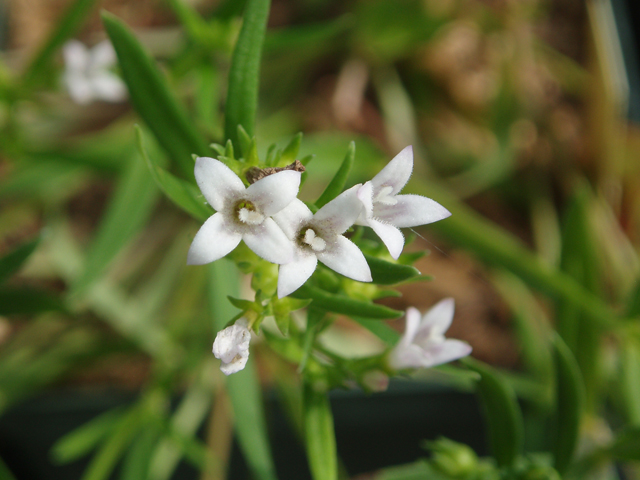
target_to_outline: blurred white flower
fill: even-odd
[[[220,369],[226,376],[235,373],[245,368],[249,355],[249,347],[251,334],[247,327],[249,322],[243,316],[232,325],[218,332],[212,348],[214,356],[222,361]]]
[[[446,298],[435,305],[421,318],[421,314],[416,308],[410,307],[406,313],[406,328],[403,336],[400,341],[392,350],[389,357],[389,365],[396,370],[411,368],[426,368],[445,363],[461,358],[470,354],[472,350],[471,346],[464,342],[457,340],[444,338],[444,334],[448,329],[453,319],[454,311],[454,298]]]
[[[372,280],[371,273],[364,256],[358,247],[342,235],[354,222],[363,207],[357,197],[357,192],[361,185],[356,185],[329,202],[314,214],[302,201],[296,199],[287,207],[275,215],[274,219],[294,245],[294,256],[291,262],[279,266],[278,293],[279,299],[300,288],[313,273],[319,260],[327,266],[340,274],[358,281],[367,282]]]
[[[389,162],[372,180],[365,183],[358,191],[358,196],[365,208],[355,223],[371,227],[387,247],[392,257],[396,260],[401,253],[404,245],[404,237],[399,227],[411,227],[431,223],[445,218],[451,215],[448,210],[433,200],[419,195],[396,195],[405,186],[411,175],[413,167],[413,153],[412,146],[408,146]]]
[[[108,40],[103,41],[90,49],[77,40],[72,40],[63,45],[63,54],[65,65],[63,80],[72,99],[79,104],[87,104],[95,100],[101,100],[109,102],[121,102],[127,98],[127,89],[123,81],[109,69],[116,65],[116,55],[112,45]]]
[[[189,249],[187,263],[191,265],[199,265],[209,263],[223,257],[233,250],[242,240],[259,256],[273,263],[287,263],[293,259],[293,244],[271,217],[288,205],[297,197],[301,176],[299,172],[288,170],[269,175],[246,187],[238,176],[222,162],[211,158],[203,157],[197,159],[194,170],[196,181],[205,198],[217,212],[206,221],[197,233]]]

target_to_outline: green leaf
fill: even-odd
[[[87,290],[102,274],[120,251],[142,227],[152,212],[155,202],[158,197],[158,190],[154,181],[148,173],[146,163],[135,155],[129,162],[122,174],[115,191],[102,218],[96,234],[88,251],[83,271],[72,284],[71,295],[77,295]]]
[[[366,319],[355,316],[351,316],[351,319],[358,323],[375,335],[390,347],[395,345],[400,340],[400,334],[387,324],[386,323],[375,320]]]
[[[623,430],[616,437],[613,443],[608,449],[611,456],[618,460],[640,462],[640,427],[636,426],[628,427]]]
[[[578,365],[571,351],[558,334],[553,340],[556,368],[556,387],[555,438],[553,443],[554,467],[560,474],[564,473],[572,461],[579,438],[581,418],[584,410],[585,398],[584,386]]]
[[[620,345],[621,350],[620,355],[620,364],[621,369],[619,385],[623,410],[630,425],[640,426],[640,402],[637,401],[640,397],[640,346],[631,337]]]
[[[117,54],[123,77],[128,87],[132,103],[137,112],[149,127],[159,143],[170,155],[183,175],[189,179],[193,178],[193,163],[191,159],[192,154],[203,156],[208,153],[207,143],[194,128],[182,105],[178,102],[170,90],[165,78],[131,31],[118,18],[107,12],[103,12],[102,17],[104,25]]]
[[[16,480],[16,478],[13,474],[8,468],[2,458],[0,458],[0,478],[3,480]]]
[[[66,312],[66,308],[61,299],[46,291],[29,287],[7,287],[0,287],[0,315],[10,316],[11,315],[34,314],[46,311],[55,311]]]
[[[331,181],[315,204],[319,208],[320,208],[330,201],[337,197],[343,190],[355,159],[355,142],[351,141],[348,147],[347,153],[340,167]]]
[[[370,256],[365,254],[366,261],[369,265],[373,279],[373,283],[381,285],[391,285],[422,276],[419,270],[412,266],[394,263],[375,257]]]
[[[65,464],[77,460],[86,455],[98,445],[108,434],[112,432],[123,413],[122,409],[118,408],[107,412],[98,416],[69,433],[58,439],[51,449],[51,455],[54,461],[59,464]]]
[[[205,202],[203,197],[196,185],[184,180],[176,177],[162,168],[158,163],[154,163],[150,158],[145,149],[143,139],[141,127],[135,126],[136,130],[139,152],[147,165],[156,184],[170,200],[194,218],[198,220],[203,221],[210,217],[214,212]]]
[[[278,166],[285,166],[289,165],[295,161],[298,155],[303,135],[301,132],[294,136],[294,137],[290,142],[284,149],[280,157],[280,161]]]
[[[45,76],[43,75],[49,64],[54,53],[68,40],[73,37],[85,18],[90,13],[97,0],[77,0],[70,4],[61,17],[56,23],[54,28],[45,42],[32,59],[24,75],[25,83],[29,85],[42,80]]]
[[[33,252],[39,244],[40,237],[37,237],[30,241],[23,243],[15,248],[10,252],[0,258],[0,283],[5,281],[18,271],[27,259]]]
[[[403,315],[403,312],[372,303],[353,299],[344,295],[332,294],[313,286],[308,285],[304,285],[290,295],[295,298],[304,299],[309,298],[313,300],[312,306],[327,311],[366,318],[387,319],[398,318]]]
[[[231,139],[234,145],[238,145],[238,125],[243,126],[251,138],[254,132],[258,98],[258,91],[261,55],[270,7],[270,0],[248,0],[246,6],[241,30],[233,54],[229,74],[228,89],[225,118],[225,139]]]
[[[471,358],[466,358],[460,361],[466,366],[479,374],[478,389],[484,408],[492,454],[495,458],[498,466],[503,467],[513,466],[515,461],[522,450],[524,437],[522,414],[514,391],[506,382],[496,375],[489,366]]]
[[[145,428],[138,434],[132,443],[131,447],[125,455],[122,464],[119,480],[133,480],[148,479],[148,474],[150,460],[158,441],[158,431],[151,428]]]
[[[310,469],[314,480],[338,480],[337,456],[333,419],[331,408],[327,394],[316,390],[310,381],[305,381],[303,393],[303,414],[305,441]]]
[[[253,357],[250,356],[244,370],[226,378],[227,388],[234,412],[235,428],[240,446],[248,463],[250,468],[257,479],[262,480],[276,480],[275,468],[269,446],[258,378]],[[222,330],[228,321],[238,313],[237,309],[229,303],[227,296],[238,296],[240,282],[236,265],[223,259],[212,263],[209,267],[209,293],[211,312],[214,322],[214,327],[216,331]]]

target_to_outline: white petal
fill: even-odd
[[[76,72],[67,72],[64,77],[64,81],[70,96],[73,101],[81,105],[85,105],[94,100],[94,92],[91,84],[84,76]]]
[[[90,59],[90,55],[88,50],[84,45],[84,44],[76,40],[69,40],[63,47],[63,55],[66,71],[74,71],[83,72],[88,66]]]
[[[229,199],[234,199],[240,194],[244,193],[245,189],[241,179],[230,169],[226,165],[219,161],[212,158],[205,157],[201,157],[196,160],[194,171],[196,181],[205,198],[212,207],[218,211],[223,209],[225,205],[225,201]]]
[[[421,314],[419,310],[414,307],[409,307],[406,312],[405,317],[405,331],[399,345],[408,345],[413,342],[420,325],[421,319]]]
[[[402,227],[411,227],[431,223],[448,217],[452,214],[440,204],[429,198],[417,195],[398,195],[393,198],[398,202],[394,205],[389,205],[375,204],[373,213],[375,217],[401,228]]]
[[[330,233],[335,235],[344,233],[355,221],[358,218],[363,207],[362,203],[356,194],[362,185],[358,184],[343,192],[316,212],[313,218],[313,225],[317,226],[325,232],[325,234]]]
[[[363,254],[357,246],[349,240],[342,236],[338,236],[333,244],[325,250],[316,254],[319,260],[327,266],[337,272],[345,276],[361,282],[368,282],[372,281],[370,269]]]
[[[362,202],[363,207],[358,218],[356,219],[355,223],[359,225],[369,225],[368,220],[372,217],[373,213],[373,185],[370,181],[367,182],[358,189],[357,194],[358,199]]]
[[[114,48],[109,40],[104,40],[93,47],[90,52],[90,68],[95,69],[100,69],[105,70],[115,65],[117,60],[117,57]]]
[[[298,233],[302,224],[310,221],[313,216],[312,212],[302,201],[295,199],[286,207],[273,216],[273,218],[287,236],[293,240]]]
[[[222,213],[216,213],[205,222],[197,233],[192,243],[188,253],[187,264],[192,265],[200,265],[209,263],[223,257],[233,250],[240,242],[242,238],[241,234],[235,232],[227,227],[225,219]]]
[[[426,350],[424,359],[422,365],[424,367],[430,367],[450,362],[471,354],[472,348],[468,343],[453,339],[448,339],[443,342],[435,345]]]
[[[443,335],[447,331],[451,324],[454,316],[455,308],[455,303],[454,299],[449,297],[442,300],[432,307],[422,318],[418,332],[415,337],[414,342],[423,345],[431,339],[438,340],[443,339]]]
[[[238,321],[237,323],[226,328],[218,332],[214,341],[212,351],[215,357],[226,363],[230,363],[239,354],[248,351],[251,338],[251,334],[247,327],[245,322]]]
[[[103,72],[99,75],[97,75],[93,78],[92,83],[96,98],[111,102],[119,102],[125,100],[127,97],[128,91],[123,81],[117,76],[109,72]]]
[[[369,219],[369,225],[380,238],[388,249],[390,254],[394,259],[398,259],[402,251],[404,244],[404,237],[402,233],[399,229],[392,225],[381,222],[375,219]]]
[[[242,238],[250,249],[259,256],[270,262],[280,264],[288,263],[293,259],[294,251],[294,245],[272,218],[266,218],[261,224],[251,228],[249,232],[243,234]]]
[[[278,282],[278,297],[283,298],[301,287],[312,274],[315,270],[317,265],[317,259],[315,255],[311,254],[303,254],[298,256],[295,260],[279,267]]]
[[[396,370],[401,370],[409,368],[420,368],[424,366],[425,358],[425,351],[416,345],[412,344],[405,345],[399,344],[391,351],[389,358],[389,365]]]
[[[249,352],[248,350],[238,354],[231,362],[227,363],[222,362],[220,369],[226,376],[230,375],[238,372],[245,368],[249,356]]]
[[[413,167],[413,151],[412,146],[408,146],[395,156],[371,181],[374,187],[375,193],[383,186],[392,186],[391,196],[397,194],[407,183],[411,175]]]
[[[291,203],[297,197],[302,173],[293,171],[282,171],[277,173],[267,176],[257,181],[248,187],[246,193],[246,198],[252,201],[267,217],[275,214]]]

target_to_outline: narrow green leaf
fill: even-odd
[[[107,412],[98,416],[71,432],[58,439],[51,449],[51,455],[54,461],[59,464],[65,464],[77,460],[86,455],[98,445],[115,427],[118,421],[123,416],[123,411],[118,408]]]
[[[145,149],[141,129],[136,125],[136,132],[138,140],[138,147],[141,155],[144,159],[157,185],[170,200],[194,218],[198,220],[203,221],[210,217],[214,212],[205,202],[204,198],[197,187],[193,184],[174,176],[162,168],[158,163],[154,163],[150,158]]]
[[[246,6],[241,30],[233,54],[229,74],[228,89],[225,118],[225,139],[231,139],[234,145],[238,145],[238,125],[244,126],[250,137],[253,135],[258,101],[258,91],[261,55],[270,7],[270,0],[248,0]]]
[[[0,479],[5,480],[16,480],[16,478],[13,474],[8,468],[2,458],[0,458]]]
[[[560,336],[556,335],[553,340],[556,368],[556,411],[554,424],[556,429],[553,447],[555,469],[562,475],[572,461],[579,438],[581,420],[584,409],[585,399],[584,386],[578,365],[572,353]]]
[[[315,204],[319,208],[320,208],[330,201],[337,197],[343,190],[355,159],[355,142],[351,141],[349,145],[346,155],[339,169],[331,181]]]
[[[327,394],[316,390],[310,381],[305,381],[303,395],[303,414],[305,441],[310,469],[314,480],[337,480],[338,476],[337,457],[333,419],[331,408]]]
[[[419,270],[412,266],[394,263],[364,254],[370,268],[373,280],[373,283],[381,285],[391,285],[422,276]]]
[[[398,318],[403,315],[403,312],[372,303],[353,299],[344,295],[332,294],[313,286],[308,285],[304,285],[290,295],[295,298],[304,299],[309,298],[313,300],[312,306],[327,311],[366,318],[385,319],[389,319]]]
[[[41,237],[35,237],[37,238],[21,244],[5,255],[0,258],[0,284],[17,272],[27,259],[31,255],[38,245]]]
[[[621,370],[619,386],[621,393],[622,408],[630,425],[640,426],[640,395],[640,345],[631,338],[625,341],[621,346],[620,358]]]
[[[610,455],[617,460],[640,462],[640,427],[636,426],[625,428],[622,432],[618,433],[612,444],[608,449]]]
[[[471,358],[465,358],[461,362],[466,366],[479,374],[481,378],[478,382],[478,389],[483,405],[488,428],[489,438],[492,452],[499,467],[511,467],[522,450],[524,436],[522,414],[514,391],[508,384],[495,374],[489,366]]]
[[[358,323],[375,335],[389,346],[393,346],[400,340],[400,334],[387,324],[376,320],[366,319],[355,316],[351,316],[351,319]]]
[[[251,355],[244,370],[226,378],[227,388],[234,412],[235,428],[241,448],[249,466],[256,478],[260,480],[276,480],[275,468],[269,446],[258,378],[253,358]],[[228,321],[239,311],[229,303],[227,296],[239,296],[239,286],[240,282],[236,265],[224,259],[212,263],[209,268],[209,293],[211,312],[216,332],[223,329]]]
[[[153,61],[130,30],[118,18],[104,11],[102,17],[104,25],[117,54],[123,77],[128,87],[132,103],[137,112],[149,127],[159,143],[169,154],[185,178],[193,179],[193,163],[190,158],[193,153],[204,157],[208,152],[207,143],[194,128],[183,107],[173,95],[165,79]]]
[[[284,166],[289,165],[295,161],[298,155],[303,135],[301,132],[294,136],[294,137],[290,142],[284,149],[280,157],[280,165],[276,166]]]
[[[43,45],[34,56],[24,74],[25,83],[29,85],[42,80],[44,76],[43,74],[49,65],[52,57],[58,49],[68,40],[73,37],[85,18],[90,13],[97,0],[76,0],[70,4],[61,17],[56,23],[54,28]]]
[[[55,311],[66,312],[66,307],[60,298],[46,291],[30,287],[10,287],[0,287],[0,315],[19,315],[34,314],[46,311]]]
[[[155,429],[145,428],[138,434],[132,443],[131,447],[125,455],[122,464],[119,480],[134,480],[147,479],[148,475],[150,460],[158,440],[158,433]]]
[[[86,291],[101,275],[120,251],[142,227],[150,215],[158,195],[158,190],[154,181],[149,174],[145,162],[140,158],[133,157],[129,162],[122,174],[115,191],[102,218],[95,237],[88,251],[83,271],[72,285],[71,294],[76,295]]]

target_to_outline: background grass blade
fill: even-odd
[[[5,255],[0,260],[0,284],[17,272],[27,259],[33,252],[36,248],[41,238],[38,237],[30,241],[23,243]]]
[[[169,154],[184,177],[189,179],[193,179],[193,168],[192,153],[202,156],[209,153],[207,143],[195,129],[183,107],[174,96],[161,72],[128,27],[116,17],[104,11],[102,17],[105,28],[114,46],[122,72],[123,78],[127,85],[132,103],[137,112],[149,127],[159,143]]]
[[[303,398],[303,414],[305,441],[310,469],[314,480],[337,480],[338,476],[336,444],[333,421],[329,399],[326,393],[316,391],[311,383],[307,381],[304,385]]]
[[[355,159],[355,142],[351,141],[349,145],[346,155],[339,169],[331,181],[327,186],[315,204],[319,208],[320,208],[330,201],[337,197],[343,190]]]
[[[270,7],[270,0],[248,0],[244,14],[243,23],[234,51],[229,74],[228,89],[225,118],[225,139],[231,139],[235,147],[239,147],[238,140],[238,124],[243,127],[250,137],[254,135],[254,130],[258,99],[258,90],[262,49]]]

